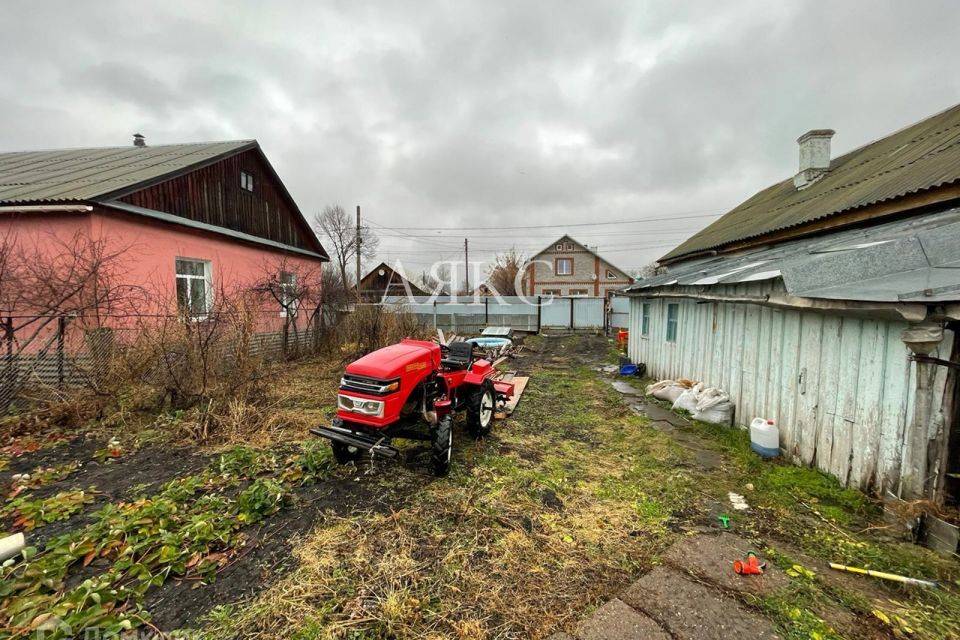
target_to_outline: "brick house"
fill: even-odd
[[[608,296],[612,292],[633,283],[633,278],[624,271],[603,258],[592,248],[575,240],[568,235],[564,235],[533,256],[526,264],[523,286],[525,295],[586,296]]]

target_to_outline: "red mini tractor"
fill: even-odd
[[[514,392],[513,384],[495,379],[497,372],[489,361],[473,353],[474,345],[464,342],[443,345],[432,342],[406,339],[399,343],[373,352],[348,365],[341,380],[337,401],[337,415],[330,426],[311,429],[312,434],[329,439],[337,462],[343,464],[357,459],[365,453],[393,458],[400,452],[390,444],[395,437],[429,441],[431,445],[431,463],[434,475],[445,476],[449,472],[453,438],[452,429],[453,413],[465,411],[468,431],[477,439],[489,433],[498,404],[508,401]]]

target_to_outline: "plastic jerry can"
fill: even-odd
[[[779,456],[779,432],[773,421],[759,417],[753,419],[750,425],[750,430],[751,446],[754,451],[764,458],[773,458]]]

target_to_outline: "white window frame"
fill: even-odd
[[[565,257],[560,258],[555,258],[555,275],[562,276],[568,276],[573,274],[573,258]],[[570,266],[566,272],[562,272],[560,268],[561,263],[564,263]]]
[[[240,183],[241,189],[250,193],[254,193],[254,175],[246,171],[240,170]]]
[[[645,302],[641,304],[641,327],[640,333],[641,337],[648,337],[650,333],[650,321],[651,303]]]
[[[290,317],[296,317],[298,310],[298,302],[294,296],[297,282],[297,273],[291,272],[281,271],[279,276],[280,310],[280,317],[288,318],[288,312]],[[289,282],[285,282],[287,276],[289,276]]]
[[[560,243],[556,245],[555,250],[559,252],[559,251],[563,251],[563,246],[565,246],[561,243]]]
[[[555,296],[561,296],[561,289],[544,289],[541,295],[554,297]]]
[[[589,297],[589,290],[585,288],[578,288],[576,289],[568,289],[568,297]]]
[[[617,274],[608,268],[606,271],[606,278],[609,280],[614,280],[618,278]]]
[[[678,334],[679,324],[679,311],[680,307],[679,303],[668,303],[666,306],[665,341],[669,343],[676,343]]]
[[[213,307],[212,263],[208,260],[181,256],[176,256],[175,261],[175,284],[179,285],[179,280],[184,280],[186,284],[186,306],[182,304],[179,295],[179,286],[174,286],[178,312],[182,317],[197,321],[206,320],[211,312]],[[198,281],[202,281],[204,285],[204,296],[205,308],[203,312],[195,315],[190,307],[193,288]],[[177,268],[179,262],[187,262],[202,265],[203,269],[203,275],[181,274]]]

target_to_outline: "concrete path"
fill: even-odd
[[[747,541],[733,534],[718,532],[691,536],[675,544],[664,556],[665,565],[655,568],[634,583],[616,598],[603,605],[579,625],[575,636],[563,633],[554,634],[549,640],[720,640],[735,637],[739,640],[775,640],[779,638],[771,622],[744,604],[744,597],[765,595],[787,586],[789,578],[769,563],[763,576],[739,576],[732,571],[732,560],[745,555],[752,547]]]
[[[763,576],[739,576],[733,571],[732,562],[755,549],[748,541],[719,527],[713,530],[707,528],[676,543],[663,556],[663,565],[653,569],[612,600],[604,604],[579,625],[574,636],[564,633],[552,635],[549,640],[715,640],[734,638],[741,640],[772,640],[780,638],[771,622],[748,604],[752,598],[769,594],[789,586],[789,578],[769,563]],[[689,424],[685,418],[645,399],[641,391],[620,380],[607,378],[631,410],[650,419],[650,427],[665,432],[694,454],[694,464],[703,471],[722,470],[725,458],[697,435],[681,428]],[[719,514],[725,508],[718,504],[715,509]]]

